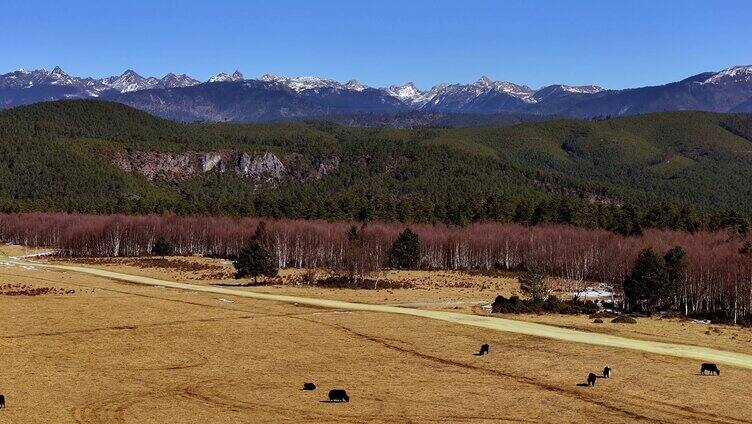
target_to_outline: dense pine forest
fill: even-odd
[[[171,211],[181,215],[218,215],[360,221],[390,221],[466,225],[472,222],[498,221],[534,225],[550,223],[605,229],[626,235],[637,235],[650,228],[692,231],[730,228],[745,234],[752,206],[752,116],[691,112],[671,112],[616,119],[556,120],[499,127],[394,129],[349,127],[324,121],[271,124],[181,124],[156,118],[121,104],[76,100],[35,104],[0,113],[0,212],[56,211],[94,213],[163,213]],[[163,158],[188,160],[179,155],[229,151],[254,155],[271,152],[285,168],[272,178],[262,174],[251,176],[216,169],[168,177],[147,174],[118,164],[118,158]]]

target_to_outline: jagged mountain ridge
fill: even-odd
[[[43,69],[28,71],[23,68],[0,76],[0,88],[30,88],[42,86],[67,86],[83,90],[82,97],[97,97],[100,93],[110,90],[115,90],[121,92],[127,92],[155,88],[170,88],[185,87],[201,83],[185,74],[178,75],[170,73],[161,78],[151,77],[144,77],[132,70],[128,69],[122,75],[98,79],[87,77],[78,77],[69,75],[59,67],[55,67],[51,72]]]
[[[440,84],[424,91],[412,83],[384,88],[370,87],[352,79],[344,84],[334,80],[315,77],[283,77],[266,74],[256,79],[247,79],[239,72],[217,74],[204,83],[185,75],[168,74],[162,78],[143,77],[131,69],[120,75],[99,79],[70,76],[61,69],[27,71],[23,69],[0,76],[0,109],[36,102],[72,98],[100,98],[121,102],[163,117],[184,121],[221,121],[252,122],[294,118],[318,117],[339,114],[395,114],[404,112],[478,114],[515,114],[587,117],[602,115],[620,116],[672,110],[698,110],[718,112],[752,112],[752,66],[737,66],[717,72],[702,73],[681,81],[657,86],[620,90],[607,90],[595,85],[575,86],[560,84],[534,89],[527,86],[483,77],[471,84]]]

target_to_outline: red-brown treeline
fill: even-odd
[[[624,237],[605,231],[558,225],[527,227],[515,224],[493,223],[477,223],[466,227],[420,224],[410,226],[420,237],[422,245],[422,267],[434,269],[514,269],[526,265],[534,265],[550,275],[562,277],[577,287],[587,281],[598,281],[612,284],[617,291],[641,249],[650,247],[662,254],[673,246],[679,245],[687,252],[685,277],[674,305],[688,312],[724,312],[746,317],[752,310],[752,258],[739,252],[742,241],[725,233],[700,232],[692,234],[673,231],[649,230],[639,237]],[[260,220],[255,218],[209,217],[185,217],[173,215],[98,215],[29,213],[0,215],[0,240],[30,246],[50,246],[67,256],[135,256],[148,255],[156,238],[163,236],[172,242],[178,254],[201,254],[227,257],[236,254],[251,238]],[[299,267],[343,269],[351,248],[347,233],[353,223],[297,220],[267,220],[267,241],[276,251],[281,267]],[[371,265],[368,269],[378,269],[387,265],[391,243],[406,225],[397,223],[369,223],[362,230],[362,249]]]

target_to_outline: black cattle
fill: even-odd
[[[597,379],[597,376],[593,373],[592,372],[588,374],[587,379],[587,385],[590,386],[594,387]]]
[[[5,408],[5,400],[4,395],[0,395],[0,409],[3,408]]]
[[[610,378],[611,372],[611,368],[607,366],[603,368],[603,377],[606,378]]]
[[[480,357],[481,356],[489,353],[489,345],[487,344],[482,344],[479,353]]]
[[[316,385],[314,383],[310,382],[305,382],[303,386],[303,390],[314,390],[316,389]]]
[[[713,363],[704,363],[701,365],[701,369],[700,371],[701,375],[705,375],[706,370],[707,371],[712,375],[715,373],[716,375],[720,375],[720,371],[717,365]]]
[[[333,389],[329,391],[328,395],[329,401],[334,402],[349,402],[349,397],[344,389]]]

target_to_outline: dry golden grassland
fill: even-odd
[[[382,282],[384,286],[405,286],[405,288],[395,288],[376,290],[352,289],[335,289],[305,284],[304,274],[308,271],[301,269],[281,269],[278,278],[268,279],[259,278],[260,285],[251,288],[255,291],[267,293],[299,295],[341,300],[352,300],[370,303],[410,305],[440,308],[462,309],[469,311],[475,306],[489,303],[499,294],[506,295],[519,294],[517,278],[503,273],[497,274],[471,273],[459,271],[385,271],[368,277]],[[123,273],[197,284],[217,284],[242,287],[248,285],[248,280],[233,280],[234,270],[230,261],[195,256],[189,257],[145,258],[115,258],[69,259],[53,260],[57,263],[74,263]],[[326,278],[330,273],[323,270],[315,270],[316,279]]]
[[[6,396],[7,408],[0,411],[0,423],[119,423],[386,422],[694,422],[737,423],[750,421],[749,395],[752,391],[752,370],[721,366],[721,377],[701,377],[697,361],[613,348],[606,348],[493,331],[409,316],[359,311],[341,311],[125,283],[73,272],[0,266],[0,283],[56,290],[33,296],[0,294],[0,391]],[[413,289],[381,290],[340,290],[297,285],[295,272],[288,271],[272,285],[242,288],[248,290],[394,304],[419,303],[428,308],[460,308],[472,314],[475,303],[445,303],[489,301],[496,295],[516,292],[513,278],[450,273],[412,273],[393,277],[414,280]],[[720,326],[721,332],[706,335],[707,325],[669,320],[641,320],[637,325],[593,324],[585,317],[519,316],[524,319],[655,340],[681,341],[750,353],[749,330]],[[205,258],[168,258],[166,263],[121,260],[90,265],[140,275],[206,284],[219,283],[218,272],[232,272],[228,263]],[[599,379],[595,388],[578,387],[588,373],[609,364],[615,370],[612,379]],[[328,388],[346,388],[352,402],[340,404],[324,402]],[[491,345],[490,356],[472,355],[483,342]],[[314,381],[319,388],[312,392],[300,391],[303,381]]]

